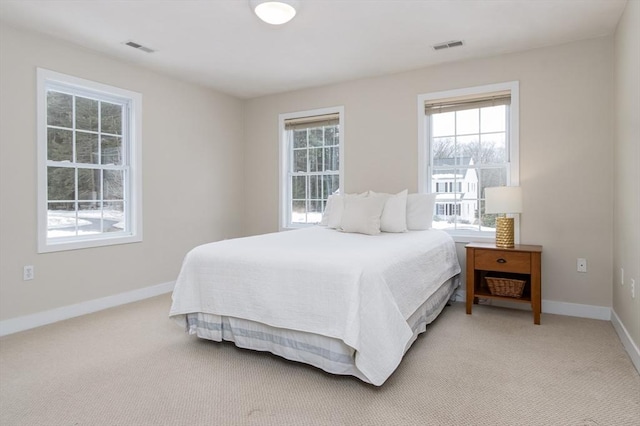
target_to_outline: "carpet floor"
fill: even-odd
[[[531,312],[478,305],[471,316],[465,314],[463,303],[452,304],[415,342],[394,374],[379,388],[353,378],[331,375],[318,369],[267,354],[240,349],[228,343],[214,343],[189,336],[168,317],[170,295],[157,297],[0,338],[0,425],[396,425],[640,425],[640,379],[610,322],[546,314],[542,314],[542,325],[533,325]]]

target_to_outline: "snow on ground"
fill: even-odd
[[[76,211],[54,210],[48,210],[47,237],[52,238],[100,234],[102,231],[96,225],[100,219],[116,222],[110,226],[121,230],[125,228],[124,213],[118,210],[78,210],[76,218]]]

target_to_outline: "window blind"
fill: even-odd
[[[484,94],[480,97],[465,97],[442,99],[425,102],[425,114],[427,115],[459,111],[470,109],[503,105],[509,105],[511,102],[511,96],[510,91],[503,91],[489,94]]]
[[[284,121],[285,130],[298,130],[326,126],[333,126],[339,124],[339,114],[328,114],[324,115],[321,115],[288,119]]]

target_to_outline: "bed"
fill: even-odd
[[[334,374],[351,375],[377,386],[382,385],[398,366],[403,356],[420,333],[437,317],[458,287],[460,269],[453,240],[446,232],[431,229],[398,233],[381,233],[375,236],[342,232],[322,226],[216,242],[196,247],[187,254],[173,292],[170,316],[191,334],[214,341],[233,341],[237,347],[274,353],[287,359],[312,365]]]

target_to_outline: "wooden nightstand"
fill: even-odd
[[[541,258],[542,246],[532,245],[517,245],[513,248],[500,248],[488,243],[471,243],[466,245],[466,314],[472,314],[472,305],[478,303],[478,298],[497,299],[531,304],[535,324],[540,324],[541,302]],[[521,280],[525,281],[524,291],[520,298],[494,295],[490,292],[485,279],[486,276],[491,276]]]

